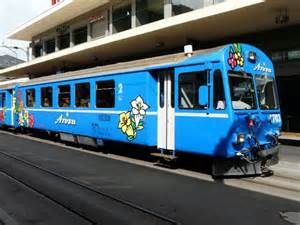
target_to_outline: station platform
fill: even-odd
[[[287,143],[289,141],[293,143],[297,143],[300,144],[300,133],[292,132],[282,132],[280,138],[279,136],[279,140],[284,142]]]
[[[300,206],[299,202],[243,189],[227,186],[222,181],[210,182],[190,177],[171,173],[129,163],[72,150],[68,148],[33,141],[6,134],[0,133],[0,152],[7,154],[13,155],[33,164],[71,179],[110,195],[146,209],[152,210],[157,213],[178,222],[177,224],[200,225],[230,224],[233,225],[263,225],[267,224],[278,225],[285,225],[289,224],[279,216],[286,212],[300,212]],[[43,184],[43,179],[39,180],[41,186],[46,186],[50,189],[56,190],[53,183]],[[74,190],[68,190],[68,186],[65,186],[64,195],[71,194]],[[105,206],[102,201],[90,202],[86,205],[102,204],[104,208]],[[0,161],[1,165],[1,170],[6,170],[5,162]],[[6,173],[13,172],[13,165],[6,164],[10,168]],[[82,196],[73,193],[73,196],[83,201]],[[29,173],[20,175],[27,178],[34,175]],[[140,220],[133,224],[143,224]],[[37,180],[40,178],[36,177],[33,179]],[[121,149],[127,151],[131,149]]]

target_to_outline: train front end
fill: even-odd
[[[226,71],[228,82],[228,94],[231,100],[231,104],[232,126],[230,130],[232,139],[228,147],[228,152],[232,157],[227,167],[223,163],[222,167],[215,166],[214,171],[215,175],[221,174],[236,175],[270,174],[269,166],[278,163],[278,159],[279,147],[278,140],[282,123],[273,64],[269,58],[260,50],[252,46],[243,44],[235,44],[230,46],[225,51],[225,55]],[[234,162],[232,167],[232,158]]]

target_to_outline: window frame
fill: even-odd
[[[98,109],[106,108],[107,109],[111,109],[116,107],[116,83],[114,79],[110,79],[108,80],[99,80],[95,82],[95,108]],[[109,83],[107,82],[112,82],[113,84],[113,88],[106,88],[107,91],[107,89],[109,90],[113,90],[113,105],[108,107],[98,106],[98,90],[99,92],[98,85],[100,83]]]
[[[255,87],[257,98],[257,103],[260,110],[267,111],[276,110],[280,109],[280,105],[278,93],[276,80],[275,77],[261,74],[255,74],[254,77],[255,83]],[[262,107],[260,96],[258,90],[257,81],[258,77],[265,77],[265,76],[269,78],[272,80],[272,84],[273,94],[274,100],[273,98],[275,105],[276,103],[276,108],[264,109]]]
[[[91,92],[92,86],[90,82],[86,81],[84,82],[82,82],[74,84],[75,92],[75,108],[82,108],[86,109],[87,108],[91,108],[91,99],[92,95]],[[81,106],[79,105],[78,107],[77,102],[77,86],[81,85],[85,85],[88,84],[89,86],[89,102],[87,102],[88,104],[88,106]],[[81,99],[80,97],[79,100]]]
[[[53,100],[53,88],[52,86],[49,86],[45,87],[41,87],[40,90],[40,96],[41,94],[40,99],[40,104],[42,108],[52,108],[53,106],[54,101]],[[50,106],[44,106],[43,101],[43,89],[51,89],[51,104],[48,105]]]
[[[90,21],[88,26],[90,27],[90,34],[91,40],[94,40],[102,38],[107,36],[109,32],[109,28],[110,24],[109,19],[109,9],[104,9],[98,13],[97,14],[96,18],[94,21]],[[100,33],[105,33],[103,34],[97,35],[97,34],[95,31],[95,30],[97,23],[102,25],[105,24],[105,31],[101,30]]]
[[[6,107],[6,94],[7,93],[3,92],[1,93],[0,94],[0,108],[2,108]]]
[[[36,89],[34,88],[29,88],[25,90],[25,95],[26,99],[25,97],[26,103],[26,107],[28,108],[32,108],[36,107]],[[28,91],[35,91],[33,92],[34,94],[33,100],[34,98],[34,100],[32,105],[28,105]]]
[[[71,92],[72,94],[71,84],[60,84],[62,85],[58,85],[57,88],[57,100],[58,108],[70,108],[72,107],[71,100],[72,97]],[[60,106],[60,95],[62,94],[66,94],[67,93],[69,94],[69,105],[67,106]],[[60,90],[60,87],[64,87],[67,86],[69,87],[69,92],[63,92],[61,94]]]
[[[237,111],[250,111],[257,110],[259,109],[258,104],[257,94],[256,87],[255,79],[253,75],[253,74],[245,72],[239,71],[228,70],[227,72],[228,78],[228,84],[230,96],[230,102],[232,110]],[[255,108],[247,109],[239,109],[234,107],[233,104],[233,100],[231,90],[232,87],[231,86],[230,80],[231,76],[240,76],[244,74],[242,73],[246,73],[244,75],[248,76],[252,79],[251,80],[252,87],[254,91],[253,97],[254,103]]]
[[[181,110],[186,110],[191,111],[189,110],[198,111],[206,111],[210,109],[210,105],[211,105],[210,101],[211,97],[210,90],[210,70],[196,70],[194,71],[184,71],[178,74],[178,92],[177,99],[178,109]],[[193,74],[199,74],[196,76],[200,76],[201,73],[203,73],[203,76],[206,76],[206,84],[208,87],[208,105],[205,107],[201,108],[199,104],[199,98],[197,104],[197,105],[199,108],[196,107],[192,108],[185,108],[181,106],[181,94],[180,90],[181,88],[181,84],[180,77],[184,75]],[[197,94],[196,96],[198,96],[198,90],[200,86],[199,86],[197,90]],[[199,97],[195,97],[197,98]]]
[[[35,58],[42,57],[43,55],[44,50],[43,48],[43,44],[41,42],[37,42],[39,43],[34,44],[33,49],[33,55]]]
[[[44,51],[47,56],[47,54],[51,54],[55,52],[56,52],[56,46],[57,48],[56,44],[56,40],[55,37],[51,37],[44,41],[45,43],[44,45],[45,47]],[[49,44],[50,42],[54,42],[54,47],[53,51],[47,51],[49,50],[48,46],[48,42]]]
[[[200,0],[203,2],[200,2],[195,0],[195,2],[199,3],[199,6],[196,8],[190,8],[187,4],[188,2],[185,3],[184,0],[177,0],[178,2],[175,0],[171,0],[172,15],[173,16],[175,16],[190,12],[200,9],[204,8],[205,7],[205,3],[204,0]],[[182,8],[178,11],[177,12],[178,8],[176,11],[176,6],[181,6]],[[182,7],[186,7],[185,9]]]
[[[68,31],[67,33],[64,33],[57,36],[57,47],[59,50],[63,50],[69,48],[70,48],[71,44],[70,46],[71,40],[71,35]],[[65,43],[69,43],[65,46],[63,46],[62,43],[63,43],[62,40],[64,40],[67,36],[68,38],[68,42]]]
[[[71,33],[72,31],[72,42],[74,46],[75,46],[88,42],[88,37],[89,35],[88,30],[89,32],[88,25],[89,24],[85,24],[85,25],[78,26],[73,29],[72,29]],[[83,42],[78,41],[78,39],[76,42],[76,37],[78,33],[82,32],[83,30],[86,34],[85,38]]]
[[[213,97],[212,102],[213,100],[213,109],[219,111],[226,110],[228,106],[227,100],[226,99],[225,84],[223,74],[221,70],[219,69],[215,69],[217,70],[214,70],[213,74],[212,78],[213,76],[213,94],[212,92]],[[215,79],[218,74],[221,78],[222,86],[223,90],[223,94],[225,106],[224,109],[217,109],[217,105],[215,105],[215,89],[216,91],[215,87],[216,86],[215,84],[215,80],[217,79]]]
[[[111,17],[112,27],[112,32],[113,34],[122,32],[131,29],[133,24],[132,23],[132,14],[133,16],[132,7],[132,1],[130,0],[127,0],[123,1],[119,1],[115,2],[112,6],[112,10],[111,14],[112,18]],[[125,17],[127,20],[127,16],[129,19],[129,23],[130,23],[129,27],[124,29],[124,27],[121,28],[123,29],[117,29],[122,27],[118,26],[116,26],[116,23],[120,21],[125,21]],[[116,18],[115,14],[119,15],[120,13],[121,12],[128,7],[130,9],[129,11],[129,15],[126,15],[122,17],[118,17]],[[118,11],[118,13],[115,12]],[[123,8],[122,10],[120,9]]]
[[[164,0],[158,0],[156,1],[161,1],[161,5],[159,6],[162,6],[160,10],[161,10],[162,16],[161,18],[157,19],[158,18],[152,19],[154,18],[148,18],[148,21],[146,22],[142,20],[144,18],[142,18],[145,13],[149,13],[154,11],[150,11],[147,7],[148,2],[144,2],[144,0],[140,0],[136,2],[136,27],[141,26],[158,21],[164,19]],[[139,5],[141,2],[146,4],[146,7],[144,8],[138,8],[142,6],[140,5]],[[157,12],[156,10],[155,12]]]

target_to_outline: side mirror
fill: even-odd
[[[209,92],[208,86],[200,86],[198,96],[199,101],[199,105],[203,107],[207,107],[208,105],[209,96],[208,95],[208,90]]]

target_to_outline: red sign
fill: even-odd
[[[51,0],[51,4],[54,5],[60,2],[60,0]]]

